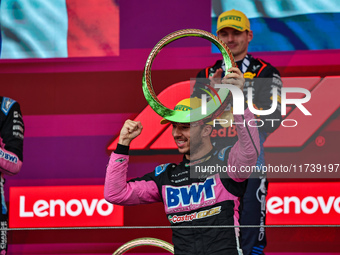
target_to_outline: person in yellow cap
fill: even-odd
[[[229,48],[234,57],[237,65],[246,80],[244,88],[245,101],[248,101],[249,96],[247,91],[251,88],[252,94],[253,108],[263,110],[271,109],[273,102],[273,88],[277,89],[278,103],[273,113],[266,115],[256,116],[263,124],[259,129],[261,145],[261,153],[257,163],[258,166],[265,165],[263,144],[267,136],[278,128],[282,120],[281,111],[280,98],[282,83],[279,71],[269,63],[261,59],[253,57],[248,51],[248,47],[254,36],[249,19],[244,13],[238,10],[233,9],[224,12],[219,15],[217,21],[217,35]],[[266,212],[265,205],[265,201],[267,182],[266,175],[253,175],[249,179],[247,189],[243,199],[243,207],[241,217],[241,225],[264,225]],[[219,83],[226,71],[224,61],[219,59],[215,64],[200,71],[197,76],[193,91],[192,97],[201,97],[204,92],[202,89],[209,89],[206,84],[212,86]],[[266,245],[265,228],[241,228],[242,235],[241,244],[244,255],[248,255],[254,253],[261,254]],[[213,144],[218,147],[223,147],[227,144],[232,145],[238,140],[237,130],[232,126],[224,125],[216,125],[211,133]],[[219,118],[226,119],[231,115],[232,108],[230,104],[225,110]],[[275,123],[267,120],[276,120]],[[264,37],[262,42],[266,43]]]
[[[253,33],[250,29],[250,24],[249,20],[243,12],[232,9],[234,10],[227,11],[223,13],[218,17],[217,24],[217,34],[220,39],[225,42],[231,51],[234,57],[235,61],[242,60],[247,54],[249,42],[253,39]]]
[[[227,146],[221,149],[217,149],[213,147],[210,136],[213,125],[196,123],[183,123],[169,122],[172,126],[172,135],[177,146],[179,152],[183,154],[183,160],[179,164],[169,163],[157,166],[154,170],[140,178],[137,178],[127,181],[127,173],[129,158],[129,146],[132,141],[141,134],[143,127],[141,122],[137,121],[127,120],[120,131],[119,141],[116,150],[111,154],[105,177],[104,196],[107,201],[111,203],[126,206],[159,202],[163,202],[166,214],[172,228],[175,254],[195,255],[204,254],[229,254],[236,255],[240,254],[239,235],[239,229],[234,227],[228,228],[215,228],[222,225],[238,226],[239,212],[238,213],[239,202],[244,193],[247,179],[250,173],[247,169],[255,165],[259,151],[259,137],[257,128],[237,124],[239,140],[234,146]],[[182,111],[189,111],[201,106],[201,99],[197,98],[183,99],[176,105],[175,110]],[[223,79],[222,83],[229,83],[230,77],[235,85],[242,89],[244,82],[241,71],[234,67],[231,73]],[[238,115],[234,116],[236,122],[240,123],[255,118],[252,113],[246,108],[244,116]],[[168,120],[162,119],[161,124],[168,124]],[[196,226],[207,226],[202,229]]]

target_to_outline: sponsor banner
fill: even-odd
[[[270,183],[269,185],[267,199],[267,210],[266,225],[333,225],[340,224],[340,197],[339,182],[316,182],[314,183]]]
[[[103,186],[95,186],[53,186],[31,187],[10,187],[10,194],[9,223],[10,228],[41,227],[74,227],[97,226],[123,226],[123,207],[111,204],[105,201],[103,197]]]

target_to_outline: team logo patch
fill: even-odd
[[[3,97],[3,100],[1,105],[1,109],[3,113],[7,116],[8,113],[11,108],[16,101],[12,99],[5,97]]]
[[[117,162],[121,163],[127,160],[124,158],[118,158],[120,159],[116,159],[115,162]]]
[[[261,65],[256,65],[254,66],[253,67],[253,71],[257,71],[256,70],[261,67]]]
[[[3,150],[0,149],[0,158],[2,158],[12,163],[13,163],[17,164],[18,162],[18,158],[15,156],[3,151]]]
[[[170,210],[183,208],[185,207],[191,209],[207,206],[211,203],[215,203],[216,196],[214,188],[216,185],[215,177],[211,177],[206,179],[204,183],[194,183],[190,185],[176,187],[172,186],[165,186],[165,199],[166,205]]]
[[[198,212],[195,212],[190,214],[180,215],[181,216],[175,215],[169,216],[168,219],[170,222],[171,223],[176,223],[187,222],[208,217],[219,214],[221,211],[221,206],[220,206]]]
[[[220,151],[218,155],[218,158],[222,161],[224,161],[225,157],[225,155],[226,151],[232,146],[227,146],[229,147],[226,147],[221,150]]]
[[[168,164],[163,164],[156,167],[155,170],[155,176],[157,176],[166,170],[167,166],[171,163],[166,163]]]
[[[244,74],[244,78],[252,79],[257,75],[255,73],[247,72],[245,73]]]

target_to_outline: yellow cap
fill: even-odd
[[[243,12],[233,9],[222,13],[218,18],[217,23],[217,32],[224,28],[229,27],[233,28],[240,31],[244,31],[246,30],[250,31],[250,24],[249,20]]]
[[[192,98],[187,98],[182,100],[175,106],[174,110],[179,111],[189,111],[197,108],[201,106],[201,99],[196,97]],[[170,122],[170,121],[163,118],[160,122],[160,124],[166,124]],[[212,122],[211,122],[205,124],[212,124]]]

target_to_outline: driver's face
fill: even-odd
[[[186,155],[190,155],[190,147],[193,148],[199,148],[199,146],[202,142],[201,136],[201,132],[202,130],[201,125],[194,125],[179,123],[172,123],[172,134],[175,142],[177,146],[179,152]]]

